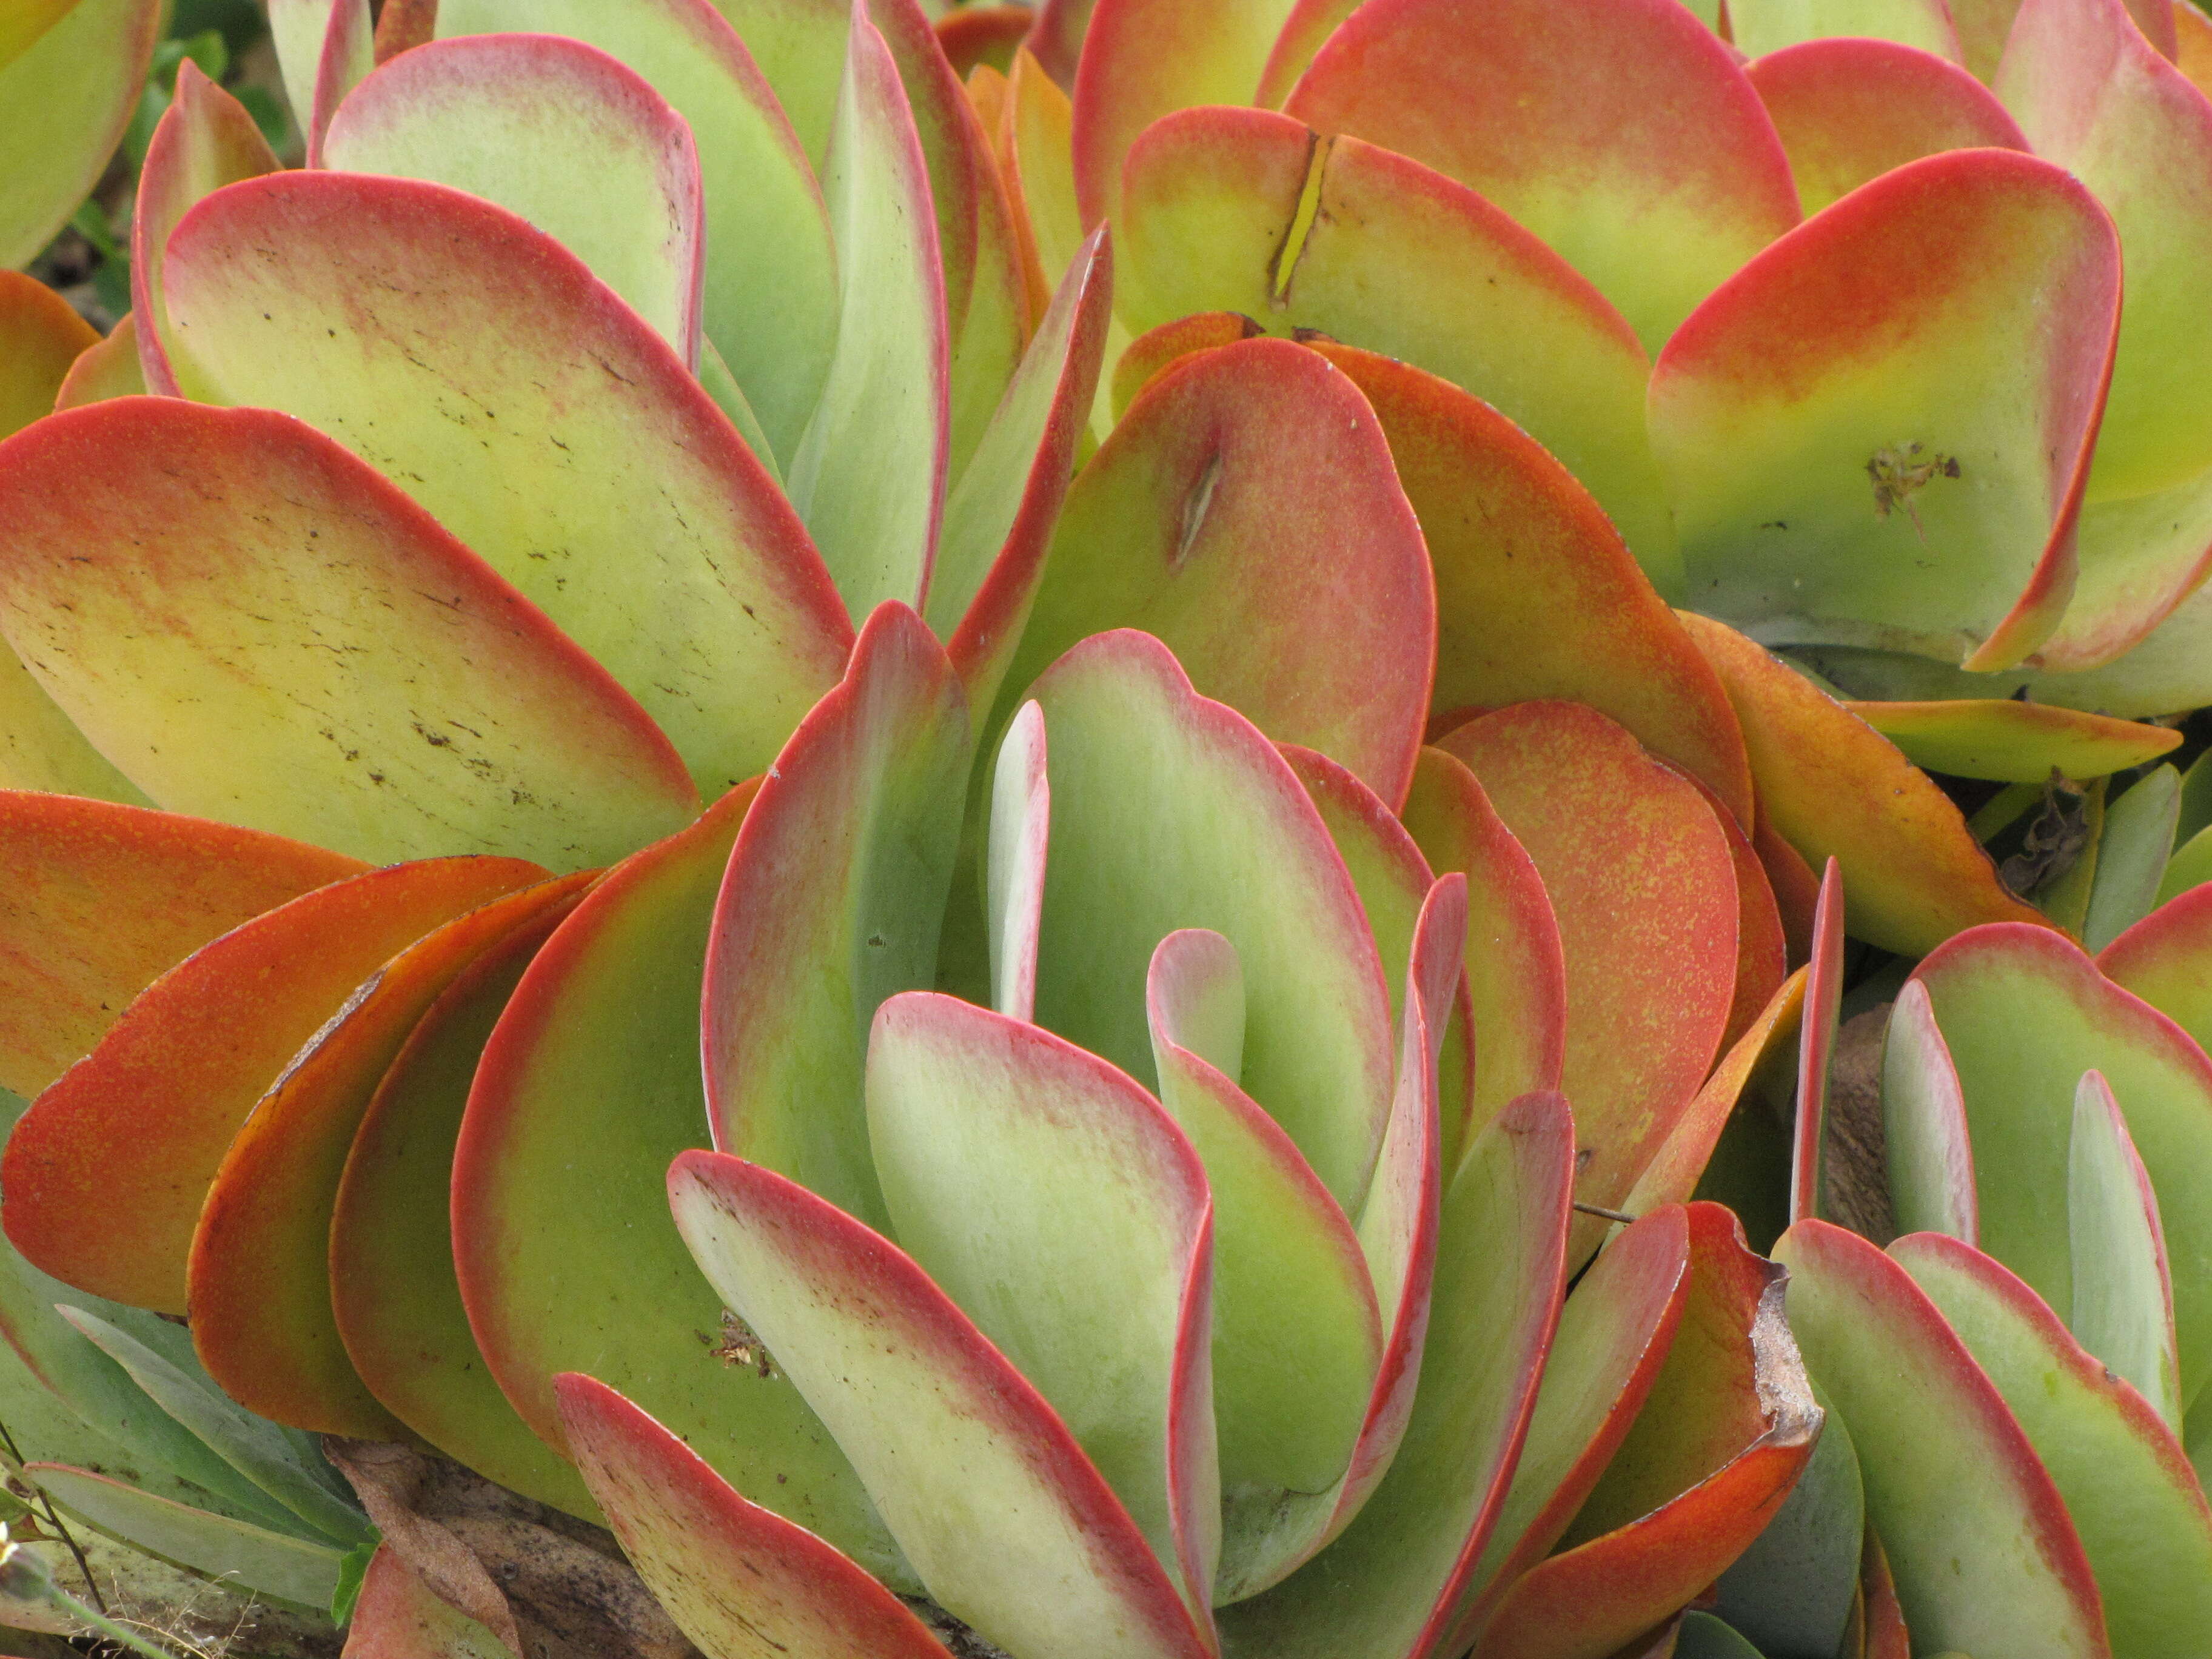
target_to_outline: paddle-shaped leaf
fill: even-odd
[[[1838,862],[1855,936],[1907,954],[1924,952],[1965,927],[1988,921],[2040,920],[2000,884],[1995,866],[1975,842],[1955,805],[1894,747],[1804,678],[1742,634],[1686,611],[1680,618],[1719,674],[1742,725],[1762,815],[1777,835],[1804,858]]]
[[[732,1659],[763,1648],[799,1659],[837,1659],[857,1653],[876,1659],[943,1659],[944,1650],[914,1613],[855,1564],[804,1529],[747,1501],[673,1434],[611,1389],[586,1376],[568,1372],[555,1379],[564,1430],[596,1498],[608,1513],[625,1552],[670,1616],[713,1659]]]
[[[1396,483],[1382,429],[1353,385],[1311,353],[1285,342],[1255,339],[1188,360],[1141,395],[1070,489],[1006,689],[1017,694],[1079,640],[1115,627],[1143,628],[1172,649],[1201,692],[1231,704],[1274,738],[1316,749],[1352,769],[1389,803],[1402,800],[1425,718],[1434,652],[1435,609],[1419,526]]]
[[[1468,1135],[1522,1093],[1554,1091],[1559,1087],[1566,1043],[1567,988],[1559,923],[1534,860],[1506,826],[1464,763],[1442,750],[1424,748],[1403,811],[1404,823],[1434,872],[1468,875],[1468,934],[1463,959],[1470,993],[1469,1028],[1474,1065]]]
[[[2165,764],[2140,777],[2108,806],[2097,842],[2094,878],[2080,934],[2086,947],[2093,951],[2100,951],[2148,913],[2157,900],[2174,842],[2179,808],[2179,775],[2172,766]]]
[[[0,103],[12,116],[0,133],[0,269],[27,264],[63,226],[97,181],[135,109],[163,21],[161,0],[78,0],[66,8],[34,7],[22,16],[21,35],[12,15],[7,27],[18,51],[0,50]],[[52,18],[43,30],[37,28],[41,11]]]
[[[1667,343],[1650,381],[1651,439],[1674,502],[1686,580],[1699,605],[1777,639],[1881,645],[1998,669],[2026,659],[2055,629],[2073,588],[2075,520],[2111,356],[2119,298],[2119,248],[2102,208],[2069,174],[2032,157],[1984,149],[1933,156],[1901,167],[1810,220],[1735,275]],[[1933,571],[1924,552],[1930,536],[1949,553]]]
[[[1728,11],[1731,40],[1740,51],[1756,58],[1805,42],[1821,42],[1824,37],[1844,37],[1898,43],[1942,60],[1956,60],[1961,56],[1958,35],[1947,0],[1734,0]]]
[[[931,992],[896,996],[877,1012],[867,1057],[867,1126],[885,1203],[904,1249],[1050,1404],[1142,1531],[1202,1627],[1210,1603],[1221,1528],[1210,1355],[1212,1285],[1212,1199],[1200,1157],[1168,1115],[1125,1074],[1040,1028]]]
[[[1627,1644],[1698,1595],[1773,1517],[1802,1470],[1824,1421],[1783,1316],[1784,1271],[1747,1249],[1739,1222],[1719,1204],[1691,1205],[1691,1273],[1681,1321],[1649,1397],[1556,1553],[1523,1576],[1504,1597],[1475,1651],[1483,1659],[1565,1659]]]
[[[2110,943],[2098,957],[2098,967],[2106,976],[2175,1021],[2201,1048],[2212,1039],[2212,891],[2191,890],[2173,898]]]
[[[872,1224],[884,1216],[867,1141],[862,1080],[870,1022],[887,996],[933,983],[942,918],[957,847],[971,738],[963,691],[942,649],[912,610],[889,602],[868,620],[844,681],[807,716],[769,772],[731,855],[708,950],[701,1041],[714,1145],[792,1176]]]
[[[708,1277],[847,1449],[876,1504],[933,1599],[1000,1646],[1086,1659],[1202,1659],[1210,1644],[1143,1534],[1052,1407],[911,1259],[842,1211],[775,1173],[726,1154],[686,1152],[670,1170],[669,1190],[678,1222]]]
[[[703,789],[715,794],[762,769],[807,706],[833,681],[851,639],[841,604],[795,514],[668,344],[557,242],[495,205],[440,185],[357,174],[290,172],[236,185],[201,204],[170,238],[166,277],[176,372],[186,394],[206,402],[265,404],[301,417],[368,460],[550,616],[660,720]]]
[[[74,361],[100,337],[52,288],[20,271],[0,271],[0,437],[4,437],[51,412],[60,388]]]
[[[347,1644],[352,1659],[501,1659],[511,1653],[496,1635],[450,1605],[427,1587],[389,1547],[383,1547],[370,1559],[348,1631]]]
[[[475,1073],[491,1032],[537,952],[583,894],[547,906],[479,956],[430,1005],[377,1085],[346,1158],[328,1231],[330,1302],[349,1358],[377,1402],[434,1447],[501,1484],[572,1512],[591,1516],[591,1501],[573,1468],[524,1422],[498,1386],[471,1334],[454,1267],[450,1191],[456,1141]]]
[[[1322,49],[1285,104],[1285,112],[1325,134],[1349,134],[1411,157],[1470,186],[1546,242],[1607,297],[1654,353],[1705,295],[1799,219],[1787,160],[1755,94],[1723,44],[1674,0],[1511,0],[1486,6],[1478,29],[1451,0],[1377,0],[1358,9]]]
[[[986,903],[994,1006],[1002,1014],[1028,1021],[1034,1014],[1039,934],[1049,830],[1050,791],[1042,720],[1036,704],[1030,702],[1018,710],[1000,745],[991,788],[986,864]],[[1242,1052],[1242,981],[1237,992],[1237,1041]]]
[[[1887,1541],[1899,1598],[1917,1647],[2054,1659],[2106,1659],[2110,1653],[2097,1583],[2064,1503],[2012,1411],[1940,1312],[1900,1265],[1866,1240],[1830,1224],[1811,1219],[1795,1225],[1778,1243],[1774,1257],[1790,1271],[1788,1316],[1808,1369],[1849,1428],[1860,1455],[1869,1525]]]
[[[2127,296],[2108,405],[2100,429],[2090,489],[2098,498],[2128,498],[2180,484],[2212,465],[2212,400],[2203,387],[2202,369],[2212,358],[2212,323],[2194,300],[2196,276],[2212,253],[2212,106],[2138,29],[2123,0],[2022,0],[1994,85],[2039,154],[2069,169],[2111,210],[2125,261]],[[2185,564],[2204,551],[2201,545],[2182,553]]]
[[[716,894],[754,789],[746,786],[723,799],[696,823],[611,870],[536,956],[485,1046],[454,1152],[451,1188],[453,1261],[470,1324],[486,1364],[517,1413],[555,1449],[563,1445],[553,1376],[585,1367],[636,1400],[751,1498],[817,1534],[902,1589],[913,1583],[845,1459],[787,1380],[757,1376],[727,1350],[722,1301],[702,1282],[667,1212],[665,1177],[671,1160],[708,1135],[698,1046],[702,969]]]
[[[1881,1087],[1887,1177],[1894,1218],[1902,1231],[1936,1231],[1979,1245],[1979,1205],[1964,1093],[1950,1050],[1937,1024],[1928,990],[1918,980],[1911,980],[1899,990],[1884,1036]]]
[[[139,366],[146,384],[139,389],[174,396],[179,390],[169,359],[170,326],[161,278],[169,235],[195,204],[224,185],[278,170],[279,161],[249,112],[187,58],[179,64],[173,99],[148,144],[133,208],[131,248],[131,315],[137,319]]]
[[[2002,102],[1972,75],[1934,52],[1850,30],[1789,45],[1760,57],[1745,70],[1782,139],[1803,211],[1814,214],[1865,183],[1906,162],[1949,149],[1990,147],[2026,150],[2031,148]]]
[[[343,102],[323,141],[322,165],[335,169],[422,179],[465,190],[507,208],[565,246],[663,336],[688,366],[697,367],[704,223],[699,158],[687,124],[645,79],[603,52],[556,35],[495,35],[430,42],[372,73]]]
[[[211,939],[314,888],[360,873],[365,866],[342,855],[255,831],[100,801],[11,791],[0,793],[0,1086],[32,1097],[94,1046],[129,1001],[161,974]]]
[[[2076,1091],[2069,1145],[2067,1198],[2072,1295],[2065,1324],[2085,1349],[2133,1387],[2170,1429],[2179,1434],[2182,1420],[2171,1278],[2154,1190],[2129,1136],[2124,1118],[2101,1073],[2086,1072]]]
[[[1419,366],[1479,396],[1522,426],[1586,485],[1664,592],[1674,584],[1673,533],[1643,416],[1649,360],[1626,319],[1565,261],[1474,191],[1400,155],[1353,137],[1327,139],[1297,120],[1264,111],[1206,108],[1172,116],[1146,132],[1128,157],[1128,205],[1116,222],[1121,313],[1133,328],[1147,329],[1198,312],[1239,312],[1279,334],[1305,329]]]
[[[1508,1105],[1478,1136],[1443,1198],[1438,1251],[1418,1392],[1392,1467],[1326,1554],[1261,1596],[1219,1611],[1226,1653],[1287,1659],[1362,1651],[1422,1654],[1437,1650],[1448,1621],[1495,1526],[1528,1427],[1559,1312],[1572,1171],[1572,1122],[1563,1097],[1537,1093]]]
[[[94,1293],[165,1312],[185,1310],[185,1261],[204,1194],[240,1125],[293,1055],[384,963],[453,917],[544,878],[544,871],[522,860],[483,857],[430,860],[370,872],[307,893],[222,935],[154,982],[129,1006],[90,1054],[40,1096],[9,1140],[1,1169],[8,1237],[35,1264]]]
[[[1197,695],[1164,646],[1126,629],[1080,643],[1033,686],[1049,736],[1053,849],[1047,868],[1036,1004],[1038,1022],[1146,1081],[1153,1076],[1143,987],[1158,942],[1182,927],[1206,927],[1231,941],[1244,971],[1247,1012],[1240,1086],[1279,1122],[1347,1213],[1358,1214],[1389,1117],[1391,1070],[1389,1005],[1376,946],[1347,873],[1296,775],[1259,731],[1230,708]]]
[[[1381,422],[1401,485],[1419,519],[1436,581],[1438,629],[1437,676],[1430,705],[1445,722],[1476,710],[1539,697],[1583,702],[1617,720],[1654,753],[1704,781],[1743,825],[1753,822],[1752,787],[1741,733],[1722,685],[1635,562],[1604,513],[1575,478],[1514,422],[1448,381],[1375,353],[1319,342],[1313,344],[1365,395]]]
[[[805,154],[746,46],[708,0],[438,0],[434,29],[441,37],[536,32],[571,36],[599,48],[641,76],[685,118],[698,148],[707,217],[708,253],[702,297],[703,325],[787,465],[822,391],[838,332],[838,258],[822,195]],[[830,37],[842,48],[842,28]]]
[[[2193,1401],[2212,1368],[2212,1063],[2170,1020],[2102,975],[2078,949],[2050,930],[2008,925],[1972,930],[1931,954],[1917,969],[1958,1068],[1971,1132],[1978,1189],[1980,1247],[2022,1278],[2056,1309],[2071,1306],[2070,1229],[2054,1225],[2067,1194],[2075,1086],[2083,1071],[2095,1067],[2109,1084],[2156,1193],[2172,1267],[2183,1401]]]
[[[1625,1195],[1711,1068],[1729,1017],[1736,979],[1738,904],[1731,853],[1711,808],[1694,784],[1648,754],[1622,729],[1595,711],[1572,703],[1537,701],[1487,714],[1448,734],[1440,745],[1472,770],[1504,823],[1533,858],[1558,919],[1565,960],[1567,1017],[1562,1087],[1577,1109],[1579,1200],[1609,1207]]]
[[[1851,1622],[1861,1601],[1861,1567],[1865,1548],[1863,1491],[1857,1456],[1843,1417],[1824,1404],[1820,1436],[1799,1479],[1772,1521],[1714,1586],[1717,1610],[1732,1626],[1754,1637],[1765,1652],[1860,1653],[1849,1644]],[[1702,1615],[1690,1614],[1684,1622],[1685,1638]]]
[[[294,120],[304,141],[307,166],[320,166],[323,137],[341,100],[372,70],[374,43],[370,0],[270,0],[270,26]]]
[[[960,671],[971,708],[990,709],[1021,639],[1048,548],[1073,475],[1076,449],[1092,407],[1111,317],[1111,253],[1103,231],[1079,254],[1048,307],[1004,399],[951,494],[925,613]]]
[[[126,313],[106,337],[78,356],[57,393],[53,407],[59,410],[111,398],[142,394],[148,391],[140,363],[137,327],[131,313]]]
[[[1285,1571],[1313,1539],[1312,1494],[1329,1494],[1348,1468],[1382,1361],[1383,1338],[1374,1285],[1353,1228],[1280,1128],[1231,1080],[1242,1060],[1243,988],[1233,951],[1218,934],[1188,929],[1164,939],[1152,960],[1146,992],[1161,1102],[1189,1138],[1203,1164],[1214,1207],[1213,1380],[1223,1505],[1223,1558],[1213,1595],[1236,1601]]]
[[[606,861],[684,821],[697,803],[680,757],[641,708],[534,606],[372,469],[300,422],[265,410],[215,410],[171,399],[126,398],[58,415],[0,452],[0,526],[13,555],[0,574],[0,629],[77,726],[162,805],[273,830],[380,861],[481,850],[519,853],[567,870]],[[175,709],[193,707],[201,741],[176,741]]]
[[[2115,1653],[2177,1658],[2203,1653],[2212,1626],[2212,1513],[2174,1434],[2141,1395],[2070,1337],[2057,1316],[2026,1284],[1987,1256],[1940,1234],[1900,1238],[1891,1251],[1934,1304],[2008,1407],[2063,1500],[2097,1580]],[[1904,1574],[1901,1544],[1893,1571]]]
[[[837,342],[820,398],[789,462],[787,490],[820,548],[851,616],[859,620],[887,599],[919,606],[928,587],[944,506],[949,456],[948,356],[945,283],[926,165],[910,106],[883,37],[857,0],[825,173],[825,193],[838,250],[841,302]]]
[[[2167,728],[2008,698],[1911,702],[1856,702],[1844,706],[1899,747],[1916,765],[1948,775],[2012,782],[2043,783],[2055,768],[2068,778],[2093,778],[2132,769],[2171,751],[2180,743],[2180,734]]]

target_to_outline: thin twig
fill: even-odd
[[[74,1559],[87,1585],[91,1601],[97,1611],[105,1615],[107,1611],[106,1601],[96,1583],[86,1555],[61,1518],[49,1494],[26,1474],[26,1478],[37,1498],[40,1510]],[[0,1423],[0,1447],[3,1447],[19,1469],[24,1468],[27,1462],[3,1421]]]
[[[1574,1200],[1571,1206],[1576,1211],[1623,1224],[1633,1224],[1638,1218],[1621,1211]]]

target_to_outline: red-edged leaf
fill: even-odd
[[[216,937],[317,887],[362,873],[367,866],[340,854],[258,832],[101,801],[10,791],[0,793],[0,1085],[29,1099],[94,1047],[132,998],[160,975]]]
[[[876,1505],[934,1599],[1000,1646],[1082,1659],[1201,1659],[1211,1649],[1144,1536],[1049,1405],[908,1257],[840,1209],[770,1171],[726,1155],[692,1152],[678,1158],[669,1176],[678,1221],[708,1277],[850,1454]]]
[[[100,337],[53,289],[22,272],[0,270],[0,439],[49,414],[67,374],[80,355],[97,343]]]
[[[566,1372],[555,1380],[564,1430],[586,1480],[629,1557],[665,1610],[710,1659],[731,1659],[766,1650],[797,1659],[841,1659],[864,1653],[872,1659],[944,1659],[944,1649],[897,1598],[848,1559],[813,1534],[744,1498],[679,1438],[615,1390],[586,1376]]]
[[[1831,857],[1821,878],[1800,1030],[1798,1080],[1793,1146],[1790,1215],[1792,1222],[1819,1215],[1824,1203],[1824,1161],[1826,1139],[1826,1109],[1844,976],[1844,913],[1843,890],[1837,861]]]
[[[288,1062],[383,964],[440,925],[545,877],[543,869],[519,860],[475,856],[392,866],[318,888],[226,933],[153,982],[124,1012],[89,1055],[42,1094],[15,1131],[0,1168],[8,1237],[36,1266],[95,1294],[169,1313],[185,1311],[185,1262],[203,1200],[240,1125]]]
[[[1888,1182],[1895,1219],[1903,1232],[1939,1231],[1978,1246],[1979,1207],[1966,1103],[1956,1068],[1936,1018],[1926,986],[1913,979],[1899,989],[1886,1031],[1881,1078]]]
[[[454,1608],[428,1589],[389,1547],[380,1547],[369,1562],[347,1632],[346,1659],[511,1659],[511,1650],[488,1628]]]

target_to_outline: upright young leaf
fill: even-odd
[[[2155,1194],[2108,1084],[2094,1070],[2085,1073],[2077,1089],[2069,1144],[2067,1198],[2072,1295],[2065,1322],[2076,1341],[2134,1388],[2171,1431],[2179,1433],[2182,1419],[2171,1275]]]
[[[1881,1079],[1889,1191],[1895,1218],[1902,1232],[1936,1231],[1979,1245],[1979,1204],[1965,1097],[1955,1065],[1936,1018],[1927,988],[1916,979],[1900,988],[1885,1034]]]

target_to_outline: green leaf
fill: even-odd
[[[1887,1177],[1896,1223],[1902,1232],[1939,1231],[1973,1245],[1978,1243],[1978,1200],[1965,1096],[1943,1034],[1936,1024],[1927,988],[1916,979],[1901,987],[1885,1031],[1881,1083]]]
[[[196,1364],[189,1370],[159,1353],[115,1325],[79,1308],[64,1305],[57,1309],[61,1316],[128,1372],[149,1395],[238,1472],[308,1525],[338,1544],[361,1548],[374,1544],[374,1530],[357,1506],[337,1499],[327,1486],[301,1468],[300,1449],[274,1424],[247,1411],[224,1395]]]
[[[2067,1200],[2072,1291],[2066,1322],[2076,1341],[2135,1389],[2175,1434],[2181,1431],[2182,1417],[2172,1289],[2157,1201],[2112,1092],[2099,1072],[2085,1072],[2076,1090],[2069,1153]]]
[[[1717,1582],[1717,1614],[1778,1659],[1830,1659],[1840,1650],[1858,1588],[1865,1527],[1863,1492],[1858,1459],[1844,1419],[1823,1400],[1824,1423],[1805,1470],[1766,1528]],[[1736,1650],[1723,1644],[1700,1650],[1711,1659],[1726,1659]]]
[[[368,1568],[380,1545],[380,1534],[360,1544],[347,1553],[339,1565],[337,1578],[330,1605],[330,1615],[332,1624],[343,1629],[350,1623],[361,1596]]]
[[[11,116],[0,132],[0,269],[25,265],[46,245],[94,186],[137,106],[158,32],[161,0],[82,0],[67,8],[19,54],[0,63],[0,104]]]
[[[1734,1626],[1703,1612],[1692,1611],[1684,1613],[1674,1650],[1674,1659],[1761,1659],[1760,1650],[1745,1638]],[[1828,1649],[1816,1650],[1825,1658]],[[1838,1626],[1838,1644],[1842,1641]]]
[[[2094,953],[2150,912],[2160,891],[2179,817],[2179,775],[2171,764],[2160,766],[2141,777],[2107,807],[2097,848],[2095,872],[2081,932],[2083,945]]]

